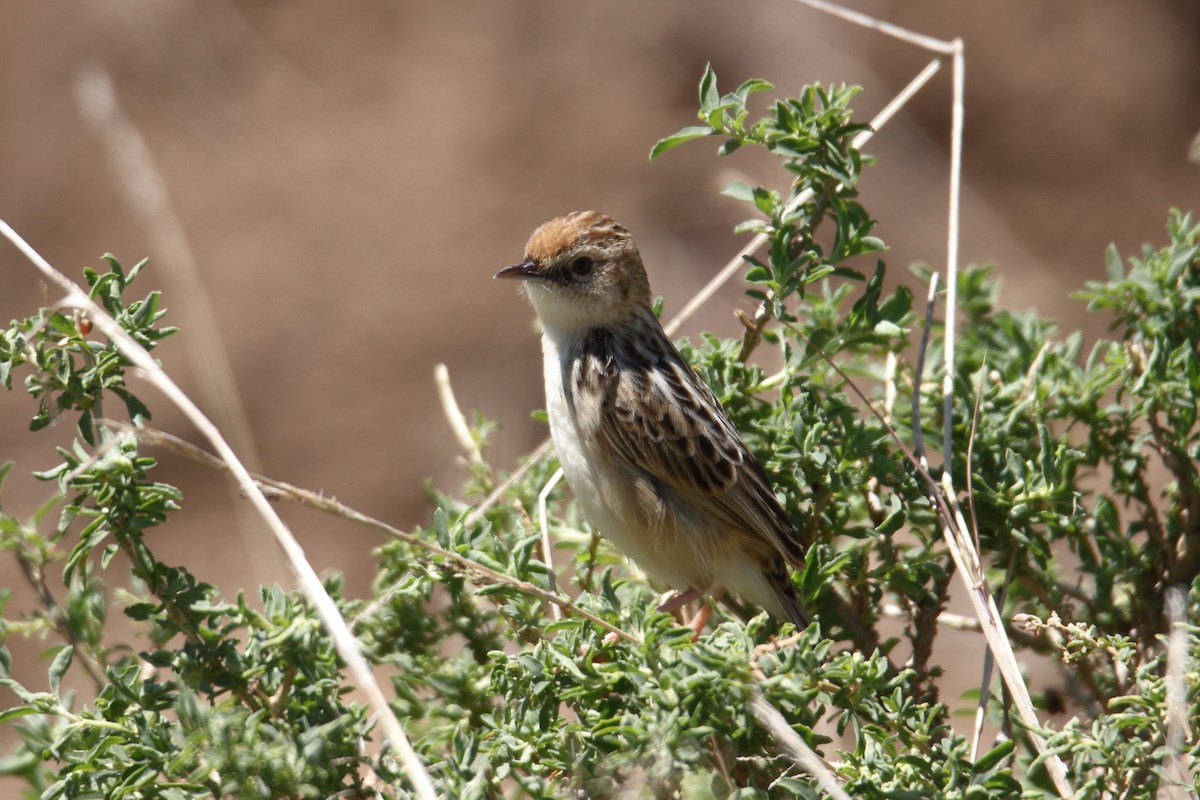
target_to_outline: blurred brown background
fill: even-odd
[[[161,287],[175,323],[193,325],[157,351],[170,373],[215,415],[187,343],[228,357],[261,469],[271,476],[330,494],[368,514],[411,528],[429,517],[422,480],[453,489],[463,475],[433,387],[433,364],[446,362],[461,404],[502,423],[490,457],[505,469],[546,434],[528,413],[542,404],[539,351],[528,306],[490,275],[518,257],[529,230],[545,219],[572,209],[599,208],[634,231],[670,315],[734,253],[741,240],[729,231],[747,210],[716,192],[737,173],[778,185],[780,172],[748,154],[718,161],[713,140],[694,143],[649,164],[645,155],[656,139],[694,121],[697,81],[709,61],[727,90],[751,75],[771,79],[784,94],[813,81],[858,83],[866,88],[856,107],[867,120],[932,57],[786,0],[443,3],[94,0],[6,4],[0,33],[0,216],[73,279],[108,250],[128,265],[150,255],[140,291]],[[1168,207],[1200,208],[1200,167],[1186,157],[1200,126],[1200,5],[1193,0],[1147,3],[1076,0],[1049,4],[858,2],[857,9],[934,36],[966,40],[966,129],[962,261],[995,263],[1005,282],[1003,300],[1099,333],[1105,326],[1067,296],[1085,280],[1103,277],[1103,248],[1113,240],[1127,254],[1147,241],[1160,245]],[[944,264],[950,76],[948,67],[866,148],[881,159],[862,183],[864,202],[878,219],[894,275],[914,260]],[[162,478],[183,488],[184,512],[152,539],[163,558],[186,563],[229,595],[289,576],[256,523],[245,530],[226,480],[164,454]],[[141,215],[130,207],[105,145],[81,108],[77,88],[99,68],[110,76],[118,102],[154,159],[189,251],[164,240],[171,220]],[[28,474],[55,461],[46,439],[26,431],[32,402],[18,392],[0,394],[0,458],[18,461],[3,496],[6,509],[27,515],[47,494]],[[316,567],[346,572],[351,592],[366,592],[374,535],[314,514],[283,508]],[[0,243],[0,318],[23,316],[56,297],[7,243]],[[741,291],[732,286],[684,329],[734,335]],[[147,388],[156,425],[196,441],[178,414]],[[0,561],[0,584],[19,590],[8,613],[33,606],[14,564]],[[17,675],[41,686],[45,664],[18,663]],[[198,291],[177,270],[190,251],[198,272]],[[206,296],[215,327],[202,328]]]

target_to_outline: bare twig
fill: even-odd
[[[209,295],[182,223],[174,207],[169,190],[146,141],[134,120],[123,110],[113,81],[105,68],[93,66],[81,70],[75,77],[74,90],[78,109],[102,144],[120,196],[148,237],[157,268],[173,298],[172,310],[182,327],[191,333],[180,342],[196,378],[196,396],[250,470],[262,469],[254,436]],[[233,505],[250,569],[263,582],[273,577],[280,558],[257,526],[257,516],[243,504]]]
[[[1159,790],[1156,800],[1193,800],[1197,797],[1194,765],[1186,749],[1192,734],[1189,728],[1187,675],[1191,667],[1189,663],[1186,609],[1187,605],[1187,590],[1177,585],[1166,591],[1166,606],[1169,629],[1167,654],[1166,695],[1166,744],[1167,752],[1164,758],[1164,785]]]
[[[757,234],[698,292],[685,305],[664,327],[667,334],[672,335],[705,303],[726,283],[745,267],[745,258],[758,250],[768,240],[764,234]],[[869,129],[858,134],[852,140],[852,147],[860,148],[894,116],[933,76],[942,66],[942,59],[938,58],[931,62],[871,120]],[[798,195],[789,202],[785,211],[790,212],[812,199],[814,193],[810,190]]]
[[[884,426],[904,456],[916,469],[917,476],[927,485],[930,499],[942,524],[943,534],[958,572],[964,582],[985,636],[996,658],[1022,721],[1029,729],[1030,739],[1041,756],[1060,796],[1067,800],[1074,796],[1066,778],[1066,767],[1058,755],[1047,750],[1045,741],[1037,732],[1041,726],[1015,656],[1011,643],[1007,637],[994,598],[988,588],[978,559],[965,533],[967,527],[956,499],[946,491],[953,487],[936,481],[868,398],[834,361],[811,342],[805,334],[793,325],[785,323],[787,327],[804,340],[833,368],[867,408]]]
[[[977,618],[946,611],[942,611],[937,617],[937,622],[941,625],[955,630],[982,633],[982,626]],[[910,617],[909,613],[894,603],[885,603],[881,609],[883,616],[902,619]]]
[[[963,41],[956,38],[953,42],[953,86],[951,128],[950,173],[947,246],[946,299],[946,314],[944,324],[943,426],[943,476],[951,475],[953,438],[953,388],[955,357],[960,203],[964,104],[963,100],[965,63]]]
[[[450,380],[448,369],[444,363],[438,363],[434,370],[435,382],[444,414],[459,444],[463,448],[472,464],[478,466],[486,466],[480,449],[456,400]]]
[[[973,458],[983,391],[984,377],[987,371],[986,357],[980,371],[980,380],[976,391],[966,454],[965,485],[971,522],[971,530],[976,551],[982,554],[982,549],[979,537],[979,527],[974,500],[973,481]]]
[[[15,556],[24,576],[36,593],[44,608],[48,619],[74,647],[75,651],[98,691],[106,684],[105,665],[88,644],[83,641],[70,621],[66,612],[57,601],[46,582],[41,567],[18,549]]]
[[[884,399],[883,412],[884,418],[890,422],[893,418],[894,408],[897,397],[896,375],[899,359],[894,351],[889,350],[886,357],[883,379],[884,389]],[[879,480],[873,475],[866,481],[866,501],[869,516],[873,524],[877,527],[885,520],[885,512],[879,492]],[[784,337],[780,337],[781,344],[786,341]]]
[[[890,421],[893,417],[895,402],[897,398],[897,392],[896,377],[899,360],[895,351],[889,350],[886,356],[883,380],[885,389],[883,413],[885,419]]]
[[[954,53],[954,42],[941,40],[900,27],[852,10],[821,0],[797,0],[798,2],[831,15],[902,41],[912,44],[929,51],[949,55]]]
[[[995,663],[991,648],[985,648],[980,685],[980,697],[977,705],[972,738],[971,759],[975,760],[981,745],[984,725],[986,721],[986,711],[990,696],[991,688],[992,674]],[[1003,607],[1005,594],[1015,568],[1015,560],[1016,550],[1010,554],[1009,562],[1006,572],[1007,578],[1004,585],[999,588],[997,602],[998,606]]]
[[[553,449],[553,442],[548,438],[531,452],[526,461],[517,468],[490,493],[483,501],[476,505],[468,515],[463,519],[462,524],[467,527],[474,525],[501,500],[505,497],[512,487],[521,481]]]
[[[175,283],[175,293],[181,301],[177,310],[186,321],[184,326],[197,335],[187,337],[184,346],[198,378],[197,385],[206,405],[210,406],[251,468],[257,469],[259,461],[254,449],[254,439],[236,384],[226,350],[220,344],[219,326],[182,224],[174,210],[167,187],[137,126],[122,109],[109,73],[101,67],[90,67],[77,75],[74,87],[79,110],[106,147],[111,168],[123,198],[152,239],[154,250],[162,255],[165,275]]]
[[[982,554],[973,488],[973,457],[985,378],[987,371],[986,359],[980,370],[980,378],[975,397],[966,455],[965,480],[969,511],[971,516],[971,528],[976,552]],[[992,671],[994,662],[990,648],[985,648],[979,699],[977,704],[970,757],[973,762],[977,757],[986,719],[986,711],[990,696]],[[1014,561],[1010,556],[1009,570],[1013,569]],[[1003,594],[1008,581],[1000,590]]]
[[[1066,766],[1058,755],[1047,751],[1045,742],[1037,731],[1040,726],[1028,689],[1021,674],[1011,643],[1005,634],[995,599],[987,587],[978,553],[967,535],[968,528],[957,500],[952,479],[953,390],[960,212],[965,70],[964,43],[958,37],[953,42],[953,82],[947,251],[947,312],[945,320],[943,400],[944,430],[941,496],[938,503],[946,542],[967,587],[991,649],[1010,692],[1019,716],[1029,728],[1029,736],[1038,752],[1043,756],[1047,771],[1060,796],[1067,800],[1075,795],[1067,780]]]
[[[928,465],[925,450],[921,423],[920,402],[925,362],[932,326],[932,321],[940,275],[935,272],[931,276],[927,299],[922,336],[917,354],[914,372],[911,402],[911,423],[914,440],[914,452],[920,466],[927,469]]]
[[[1028,398],[1035,395],[1036,378],[1047,352],[1050,347],[1051,342],[1043,342],[1036,355],[1026,372],[1025,381],[1021,394],[1022,399]]]
[[[821,789],[829,796],[838,800],[850,800],[849,796],[841,786],[832,770],[824,760],[795,733],[780,712],[764,699],[760,691],[754,686],[749,707],[760,723],[770,732],[777,742],[799,765],[816,779]]]
[[[538,496],[538,520],[541,533],[541,543],[543,554],[543,560],[547,568],[551,588],[556,594],[558,590],[553,558],[552,539],[548,519],[548,496],[564,477],[563,469],[559,468],[547,481]],[[559,604],[551,604],[550,609],[555,620],[561,619],[562,613]]]
[[[86,312],[93,323],[147,379],[181,410],[212,445],[245,492],[256,511],[262,516],[284,553],[302,591],[312,604],[350,672],[350,680],[364,695],[379,717],[384,734],[395,749],[418,796],[423,800],[436,800],[436,794],[427,771],[409,741],[340,612],[290,531],[274,511],[219,430],[165,372],[148,352],[121,328],[119,324],[75,284],[55,269],[5,222],[0,219],[0,232],[20,250],[51,284],[57,286],[65,295],[63,302]]]
[[[447,560],[461,570],[513,588],[561,608],[567,612],[587,620],[628,641],[641,644],[639,638],[573,603],[566,597],[505,574],[364,514],[343,504],[338,500],[280,481],[255,474],[251,478],[275,497],[287,499],[300,504],[368,527]],[[164,432],[147,428],[133,428],[126,423],[108,420],[109,424],[134,430],[144,443],[163,447],[200,463],[222,470],[228,470],[228,465],[200,448]]]

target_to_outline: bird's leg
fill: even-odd
[[[712,602],[716,602],[720,598],[724,591],[723,587],[718,586],[711,590],[711,602],[704,602],[686,626],[693,631],[693,640],[698,639],[712,612]],[[658,611],[669,612],[676,611],[689,602],[703,598],[707,592],[690,587],[686,590],[677,592],[666,600],[658,607]]]
[[[658,606],[657,610],[661,612],[670,613],[679,609],[684,605],[703,596],[703,591],[690,587],[686,590],[678,591]]]
[[[724,593],[724,587],[719,586],[712,590],[709,601],[705,602],[701,605],[692,619],[687,625],[693,632],[693,641],[697,641],[712,612],[713,606]]]
[[[693,633],[692,641],[697,641],[712,612],[712,604],[705,601],[698,609],[696,613],[686,627],[690,628]]]

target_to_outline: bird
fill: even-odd
[[[585,210],[554,218],[533,230],[520,261],[497,272],[495,278],[517,280],[540,320],[546,399],[550,430],[562,471],[590,525],[649,574],[675,591],[659,608],[669,612],[706,595],[718,599],[726,589],[800,630],[810,624],[791,579],[790,569],[803,567],[805,552],[767,477],[709,386],[674,347],[653,311],[651,289],[639,250],[628,230],[606,214]],[[712,607],[705,603],[691,624],[698,637]]]

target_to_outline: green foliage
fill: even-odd
[[[822,753],[851,797],[1009,798],[1047,796],[1050,787],[1026,730],[1016,725],[1002,693],[987,711],[1006,734],[977,757],[951,719],[965,698],[948,697],[932,649],[955,575],[926,488],[890,436],[942,451],[940,330],[933,330],[925,376],[916,375],[918,318],[908,288],[889,288],[881,262],[862,272],[861,261],[884,249],[853,188],[867,158],[854,147],[853,87],[810,87],[751,121],[749,98],[771,86],[755,79],[722,96],[711,68],[700,82],[700,122],[655,145],[652,156],[700,136],[722,136],[721,155],[756,146],[780,157],[789,188],[731,187],[756,216],[739,228],[767,236],[764,258],[747,263],[747,294],[761,305],[742,342],[705,337],[680,348],[714,390],[766,468],[809,554],[794,580],[817,621],[802,634],[736,602],[716,609],[713,627],[697,641],[658,607],[657,590],[591,531],[564,487],[551,491],[546,512],[560,552],[553,569],[543,562],[537,501],[556,464],[544,458],[512,477],[475,464],[460,499],[432,488],[433,525],[379,545],[373,597],[346,600],[336,579],[329,584],[368,656],[391,685],[392,702],[440,794],[457,797],[818,797],[816,784],[758,721],[749,704],[758,694],[782,713],[798,737]],[[51,635],[57,640],[44,688],[14,682],[9,652],[0,644],[1,721],[18,728],[23,745],[0,765],[44,798],[409,797],[413,787],[347,689],[333,648],[309,605],[274,586],[231,602],[183,567],[164,564],[152,553],[153,534],[181,505],[179,490],[157,481],[138,434],[150,412],[123,383],[128,361],[82,318],[46,310],[11,325],[0,338],[0,378],[8,389],[19,372],[35,402],[34,430],[63,415],[76,421],[79,438],[41,478],[55,488],[28,521],[0,512],[0,547],[14,556],[44,603],[39,613],[0,619],[0,636]],[[978,542],[1007,619],[1025,614],[1009,632],[1023,659],[1057,663],[1074,721],[1045,735],[1081,797],[1153,797],[1178,752],[1200,757],[1196,738],[1173,741],[1165,733],[1172,713],[1200,719],[1197,628],[1185,628],[1184,697],[1173,699],[1166,673],[1166,591],[1185,593],[1193,627],[1200,604],[1200,431],[1195,423],[1200,386],[1200,230],[1186,214],[1171,215],[1166,247],[1127,261],[1110,251],[1108,282],[1089,284],[1079,296],[1113,319],[1114,338],[1085,351],[1080,335],[1059,336],[1052,322],[999,307],[997,283],[986,269],[967,268],[958,280],[963,324],[953,371],[952,479],[966,488]],[[94,298],[146,348],[167,335],[157,294],[126,303],[135,274],[107,256],[109,273],[84,272]],[[556,617],[543,596],[568,586],[578,608],[624,633],[619,639],[579,612]],[[134,643],[115,641],[106,614],[121,609],[136,631]],[[45,588],[50,571],[60,570],[68,592],[59,605]],[[769,376],[749,358],[763,345],[779,351]],[[865,412],[847,379],[871,396],[887,422]],[[102,412],[113,396],[133,425],[119,425]],[[477,440],[484,444],[490,423],[478,420]]]
[[[107,396],[117,396],[137,424],[149,418],[149,411],[124,387],[126,360],[110,342],[92,337],[85,321],[45,309],[34,317],[12,323],[0,343],[0,371],[8,387],[16,368],[27,369],[26,388],[39,402],[30,428],[41,429],[55,416],[77,413],[79,438],[70,449],[59,448],[60,464],[36,475],[59,489],[31,520],[20,522],[0,509],[0,546],[14,554],[46,603],[42,615],[31,622],[4,621],[3,633],[53,632],[70,644],[59,647],[48,678],[49,691],[32,691],[8,677],[9,657],[5,649],[1,681],[22,701],[2,715],[20,721],[23,749],[2,763],[3,771],[20,775],[45,799],[102,796],[118,798],[273,797],[323,797],[360,784],[358,739],[370,729],[360,708],[345,701],[335,653],[311,610],[277,589],[264,589],[259,606],[219,601],[215,587],[196,580],[187,569],[162,563],[154,556],[146,537],[179,506],[179,490],[150,478],[156,461],[140,453],[138,437],[117,428],[99,413]],[[122,297],[142,265],[125,273],[115,258],[107,256],[108,274],[84,270],[93,297],[145,348],[175,330],[159,326],[158,294],[125,305]],[[115,604],[142,630],[142,652],[133,654],[106,634],[106,611]],[[83,708],[59,684],[76,654],[82,655],[96,692]],[[133,582],[120,594],[109,589],[103,577],[118,552],[127,558]],[[62,606],[54,604],[43,576],[59,563],[68,594]]]
[[[724,193],[751,204],[760,215],[737,227],[767,236],[769,257],[766,261],[746,255],[750,267],[744,279],[753,286],[746,294],[767,304],[773,318],[793,322],[797,319],[787,308],[787,300],[796,294],[802,297],[805,287],[838,270],[841,263],[856,256],[885,249],[882,241],[869,235],[875,223],[856,200],[855,185],[866,161],[851,140],[869,127],[853,122],[849,102],[859,91],[858,87],[807,86],[797,98],[778,100],[766,115],[747,125],[749,95],[772,88],[768,82],[751,78],[730,94],[719,95],[714,71],[708,66],[700,83],[700,126],[691,126],[657,143],[651,151],[651,159],[691,139],[712,135],[726,137],[718,152],[727,156],[748,145],[761,147],[781,158],[792,179],[789,194],[735,182]],[[832,224],[832,242],[824,247],[814,238],[815,230],[827,216]],[[839,275],[855,274],[843,267]]]

